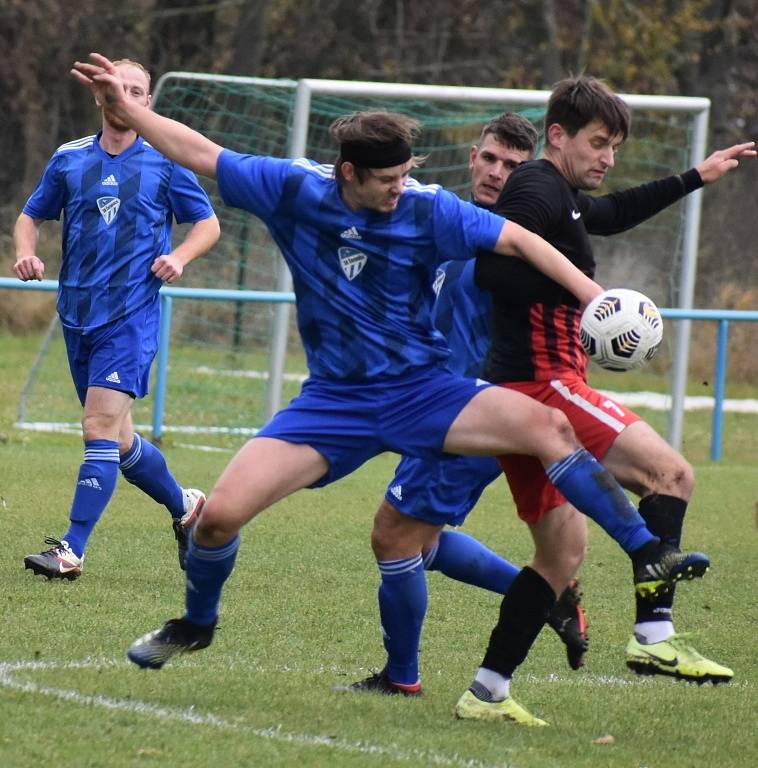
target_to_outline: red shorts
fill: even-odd
[[[523,393],[544,404],[562,411],[568,418],[580,442],[592,455],[601,460],[621,432],[632,423],[639,421],[640,417],[621,404],[593,389],[583,379],[570,378],[547,381],[534,381],[505,383],[500,386]],[[540,461],[534,457],[512,454],[498,457],[509,484],[520,518],[529,523],[536,523],[550,510],[566,502],[565,498],[548,479]]]

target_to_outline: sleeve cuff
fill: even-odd
[[[703,187],[704,185],[699,173],[696,168],[693,168],[680,175],[686,194]]]

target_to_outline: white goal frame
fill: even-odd
[[[154,92],[154,102],[165,80],[174,76],[189,80],[235,81],[241,83],[295,87],[296,92],[291,133],[288,148],[288,156],[294,158],[306,156],[310,117],[312,95],[426,100],[485,103],[493,103],[500,112],[510,107],[545,107],[551,93],[547,90],[528,90],[314,79],[308,78],[295,81],[268,80],[261,78],[177,72],[168,72],[159,79]],[[711,102],[708,98],[653,95],[619,94],[631,109],[692,114],[693,119],[689,159],[689,168],[698,165],[705,157]],[[674,351],[672,365],[671,402],[668,426],[668,442],[679,450],[682,442],[691,324],[690,318],[675,321]],[[702,190],[696,190],[685,197],[681,270],[678,277],[679,297],[677,308],[683,310],[692,309],[696,276],[702,201]],[[280,409],[290,314],[289,303],[275,305],[266,404],[266,420]],[[277,264],[276,291],[291,292],[293,280],[281,255]]]

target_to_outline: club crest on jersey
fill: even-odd
[[[438,268],[436,271],[435,277],[432,285],[432,289],[435,295],[438,297],[441,290],[445,280],[446,274],[444,270]]]
[[[115,218],[120,207],[120,199],[112,196],[105,196],[97,199],[97,205],[103,219],[107,226],[111,224]]]
[[[360,274],[367,262],[367,256],[362,252],[351,247],[343,246],[338,249],[338,255],[341,268],[347,279],[351,281]]]

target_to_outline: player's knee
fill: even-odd
[[[575,542],[571,545],[562,547],[554,551],[537,553],[532,562],[532,567],[540,573],[553,588],[558,595],[576,574],[583,562],[586,551],[586,543]]]
[[[576,437],[573,429],[566,415],[560,410],[553,408],[546,408],[543,421],[542,445],[550,448],[550,450],[562,455],[566,455],[575,449],[577,445]]]
[[[82,427],[83,439],[87,441],[99,439],[109,439],[114,440],[118,438],[120,427],[119,418],[111,414],[99,412],[97,413],[85,414],[82,419]]]
[[[674,462],[671,470],[672,486],[671,495],[688,500],[693,492],[695,480],[693,467],[682,457],[677,455],[677,461]]]
[[[671,454],[664,460],[657,463],[655,467],[650,468],[650,480],[647,488],[643,488],[642,497],[651,493],[660,493],[688,500],[691,496],[694,489],[695,478],[692,466],[679,454],[672,450]]]
[[[377,511],[371,536],[371,544],[373,552],[377,561],[401,559],[419,554],[427,546],[432,547],[441,527],[432,525],[403,514],[384,498]]]
[[[227,499],[218,494],[211,494],[205,504],[195,527],[194,536],[196,541],[203,546],[217,547],[222,546],[232,539],[240,531],[239,516],[235,514]]]
[[[372,550],[377,560],[382,560],[387,558],[387,553],[392,551],[394,546],[397,542],[396,530],[397,526],[394,523],[399,513],[393,505],[384,498],[375,515],[373,528],[371,534],[371,544]]]

